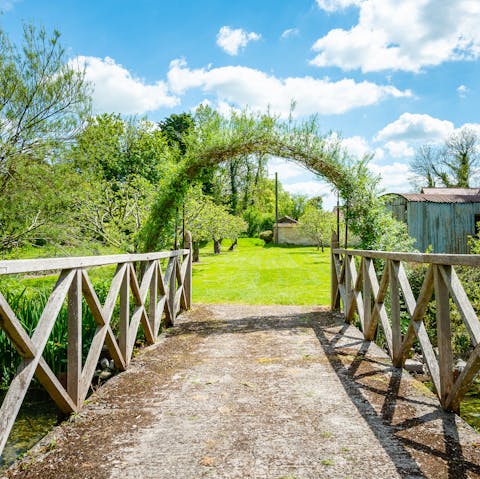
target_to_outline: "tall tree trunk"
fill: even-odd
[[[238,239],[235,239],[232,244],[229,248],[229,251],[233,251],[237,247],[238,243]]]
[[[230,181],[231,190],[230,209],[231,214],[236,214],[238,205],[238,160],[231,160],[229,165]]]
[[[193,250],[192,261],[195,262],[199,262],[199,253],[200,247],[199,242],[195,241],[197,242],[193,242]]]
[[[215,238],[214,240],[214,254],[220,254],[221,252],[221,245],[222,239],[216,240]]]

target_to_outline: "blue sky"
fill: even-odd
[[[33,22],[50,30],[57,28],[70,58],[86,67],[87,78],[95,85],[94,107],[97,112],[114,111],[127,115],[136,114],[158,120],[174,112],[190,111],[204,101],[226,114],[230,108],[270,109],[282,117],[287,117],[291,100],[297,101],[295,113],[299,119],[316,113],[326,134],[331,130],[340,133],[353,156],[373,151],[372,170],[382,175],[384,188],[389,191],[410,191],[408,164],[420,144],[440,143],[455,130],[465,126],[480,131],[479,111],[480,103],[480,2],[469,0],[260,0],[224,1],[82,0],[0,0],[1,24],[13,40],[21,39],[22,22]],[[287,190],[311,194],[328,194],[329,188],[294,164],[273,159],[270,172],[277,171]]]

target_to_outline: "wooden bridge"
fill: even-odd
[[[480,436],[448,409],[455,409],[479,368],[480,323],[455,273],[455,265],[480,266],[477,256],[423,255],[332,249],[332,309],[285,306],[191,305],[191,255],[189,249],[143,255],[0,262],[0,274],[59,271],[59,278],[32,337],[28,335],[4,297],[0,294],[0,324],[23,359],[0,410],[0,433],[3,446],[34,374],[62,410],[74,413],[72,419],[53,431],[23,461],[4,473],[6,477],[47,478],[112,478],[116,477],[175,478],[219,477],[238,478],[399,477],[480,478]],[[64,303],[68,303],[68,380],[65,388],[41,356],[58,314]],[[453,380],[449,298],[455,303],[468,330],[474,349],[462,373]],[[416,337],[439,398],[400,368]],[[118,370],[123,370],[85,401],[104,343]],[[106,302],[101,303],[89,277],[89,268],[117,264]],[[424,282],[418,299],[413,296],[402,262],[427,264]],[[88,306],[98,325],[86,359],[82,357],[82,311]],[[434,351],[423,322],[426,306],[435,292],[438,352]],[[132,359],[135,340],[140,324],[149,346]],[[402,336],[400,328],[401,300],[411,316],[407,334]],[[383,329],[389,356],[371,341],[378,327]],[[362,331],[350,324],[356,318]],[[375,269],[384,264],[381,276]]]

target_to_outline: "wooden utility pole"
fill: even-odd
[[[275,229],[274,234],[275,244],[278,244],[278,174],[279,173],[275,172]]]

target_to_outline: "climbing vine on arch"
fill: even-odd
[[[233,112],[230,117],[224,117],[208,107],[200,107],[196,112],[194,124],[184,139],[185,149],[178,156],[177,170],[166,187],[161,190],[152,206],[149,218],[142,232],[140,248],[146,252],[166,246],[166,234],[189,187],[209,174],[214,167],[244,155],[271,155],[292,161],[306,168],[331,185],[348,207],[346,214],[350,229],[360,240],[360,248],[373,249],[410,248],[412,243],[404,226],[396,221],[385,211],[379,193],[379,178],[371,173],[368,168],[369,157],[354,159],[342,148],[340,140],[332,135],[321,135],[316,117],[302,123],[284,122],[269,114],[255,114],[245,111],[239,113]]]

